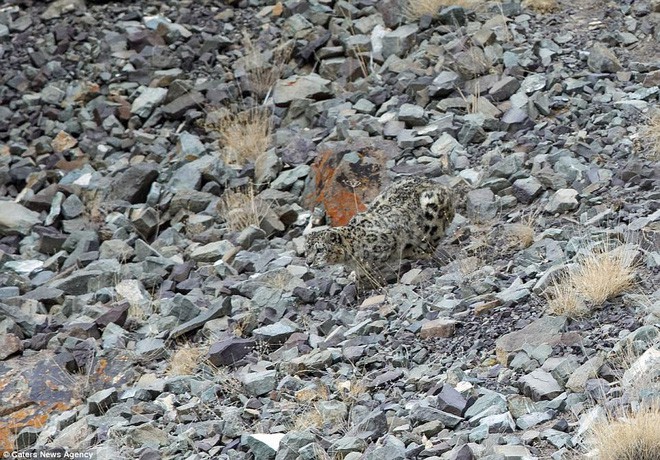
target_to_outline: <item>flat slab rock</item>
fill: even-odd
[[[534,348],[542,344],[546,344],[551,346],[557,344],[561,339],[561,333],[565,326],[567,321],[565,317],[546,316],[536,320],[522,329],[502,336],[496,340],[496,357],[501,364],[506,365],[509,363],[515,353],[521,350],[526,346]]]

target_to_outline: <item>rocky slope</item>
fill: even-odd
[[[589,450],[587,431],[602,413],[638,407],[660,396],[657,380],[660,335],[658,155],[648,126],[660,98],[660,5],[657,1],[476,4],[450,7],[416,18],[396,1],[240,2],[186,1],[92,2],[15,0],[0,7],[0,407],[0,451],[88,452],[99,458],[342,459],[494,459],[571,458]],[[379,289],[363,289],[339,266],[311,269],[304,264],[304,233],[308,223],[342,225],[392,180],[404,175],[424,175],[459,189],[463,198],[444,244],[428,261],[404,261],[395,280],[378,280]],[[554,314],[571,307],[546,294],[592,248],[613,247],[633,271],[632,286],[598,303],[583,299],[590,313],[577,318]],[[597,277],[611,287],[616,275],[607,268]]]

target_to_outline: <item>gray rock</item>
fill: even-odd
[[[343,457],[347,455],[352,452],[362,452],[367,446],[366,442],[362,439],[358,437],[352,436],[344,436],[333,443],[330,447],[332,451]]]
[[[527,113],[524,109],[517,107],[512,107],[505,112],[501,119],[502,122],[508,125],[519,125],[524,123],[528,121],[529,117]]]
[[[254,347],[256,342],[252,339],[233,338],[214,343],[209,349],[208,356],[210,362],[216,367],[232,365],[246,356]]]
[[[86,11],[86,5],[84,0],[56,0],[48,5],[45,11],[41,15],[41,19],[47,20],[61,17],[64,14],[75,12],[80,13]]]
[[[259,156],[255,162],[255,180],[257,184],[266,184],[271,182],[277,178],[282,168],[282,162],[278,155],[276,154],[274,149],[271,149]]]
[[[83,202],[75,195],[71,195],[63,201],[61,208],[62,216],[66,219],[71,219],[75,218],[79,216],[83,213],[85,208]]]
[[[488,94],[492,97],[494,101],[503,101],[509,98],[520,88],[520,84],[516,78],[511,76],[503,76],[501,80],[491,87]]]
[[[118,392],[114,387],[99,391],[88,397],[87,402],[89,413],[95,415],[102,415],[106,413],[110,407],[118,401]]]
[[[546,400],[553,399],[564,391],[551,374],[541,369],[537,369],[532,372],[522,377],[520,380],[524,394],[530,397],[535,401]]]
[[[191,259],[197,262],[214,262],[220,259],[230,251],[234,249],[233,244],[226,240],[222,240],[220,241],[214,242],[195,248],[192,252],[190,256]]]
[[[437,407],[443,411],[458,416],[462,416],[467,404],[467,401],[463,395],[456,390],[449,384],[445,383],[437,396]]]
[[[205,311],[195,317],[171,330],[169,335],[169,339],[172,340],[177,338],[182,335],[204,326],[207,322],[227,315],[231,313],[231,297],[223,297],[218,299],[213,300],[211,306]],[[224,365],[215,356],[210,358],[213,364],[217,366]],[[209,350],[213,350],[214,344]],[[217,346],[216,348],[214,353],[217,353]],[[209,355],[211,355],[211,351],[209,351]]]
[[[433,80],[429,89],[429,94],[432,96],[436,96],[440,97],[448,95],[455,91],[457,87],[461,84],[462,79],[458,73],[451,71],[441,71]]]
[[[112,199],[127,201],[132,204],[141,203],[145,202],[152,183],[157,179],[159,174],[157,165],[149,163],[144,163],[130,167],[115,178],[113,180],[111,184],[111,190],[109,198]]]
[[[476,460],[477,458],[470,445],[464,444],[456,447],[452,449],[447,458],[450,460]]]
[[[388,431],[388,421],[385,412],[377,408],[370,411],[366,408],[362,406],[354,406],[351,411],[350,418],[354,425],[352,432],[359,433],[367,433],[376,438],[384,436]]]
[[[36,443],[42,430],[38,428],[30,426],[28,426],[20,430],[14,441],[17,452],[26,449]],[[7,450],[6,453],[10,453]],[[9,458],[8,456],[5,458]]]
[[[467,25],[468,19],[465,9],[459,6],[450,6],[440,10],[438,14],[438,19],[440,23],[456,27],[465,26]]]
[[[544,208],[545,212],[552,214],[559,213],[563,213],[577,209],[578,205],[578,199],[577,201],[578,192],[573,189],[558,189],[552,196]]]
[[[493,219],[497,214],[498,208],[495,196],[490,189],[476,189],[469,192],[468,191],[466,203],[468,218],[476,222],[484,222]]]
[[[550,372],[557,382],[561,385],[565,385],[572,374],[579,366],[579,364],[575,356],[569,355],[560,357],[550,358],[545,361],[542,366],[543,370]]]
[[[128,445],[138,447],[150,447],[156,449],[156,448],[166,446],[170,441],[167,432],[150,424],[146,423],[138,426],[130,427],[121,430],[120,432]]]
[[[392,55],[400,57],[404,57],[416,43],[416,35],[418,31],[418,26],[415,24],[407,24],[399,27],[391,32],[385,34],[382,39],[382,54],[385,59]]]
[[[61,90],[61,89],[54,85],[47,85],[41,92],[41,97],[42,101],[52,105],[58,105],[62,100],[65,96],[65,92]]]
[[[616,55],[611,50],[601,43],[596,43],[590,50],[588,59],[587,60],[587,65],[592,72],[599,73],[614,73],[623,69]]]
[[[385,435],[384,438],[379,440],[379,444],[372,450],[365,453],[364,460],[379,460],[383,459],[394,460],[402,460],[406,459],[406,448],[402,441],[392,435]]]
[[[91,269],[86,269],[82,270],[78,270],[66,277],[52,282],[50,288],[58,289],[69,295],[81,295],[96,291],[102,288],[112,286],[116,283],[116,272],[112,271],[106,271]]]
[[[154,208],[144,205],[133,209],[130,215],[130,218],[135,228],[144,239],[148,239],[154,234],[161,223],[159,213]]]
[[[485,416],[507,412],[507,404],[504,396],[496,392],[489,390],[481,390],[483,393],[465,412],[464,416],[472,423],[477,422]]]
[[[20,291],[19,287],[15,286],[6,286],[4,287],[0,287],[0,299],[11,297],[14,297],[20,295]]]
[[[142,118],[148,118],[154,109],[164,102],[168,92],[167,88],[151,87],[143,87],[141,93],[133,102],[131,106],[131,112]]]
[[[133,256],[135,252],[133,248],[123,240],[114,239],[108,240],[102,242],[99,249],[99,259],[114,259],[123,262],[130,260]]]
[[[657,382],[660,375],[660,350],[654,347],[652,347],[645,351],[640,357],[636,359],[624,373],[621,383],[626,388],[635,388],[635,385],[639,385],[639,382]]]
[[[567,321],[565,317],[558,317],[546,316],[538,319],[522,329],[502,336],[496,340],[496,354],[499,362],[505,365],[513,358],[513,354],[528,346],[535,347],[544,344],[552,346],[558,343],[561,339],[561,332],[565,326]]]
[[[273,102],[279,106],[285,106],[294,101],[309,99],[324,99],[331,96],[332,94],[329,88],[330,80],[327,80],[314,73],[307,75],[295,75],[285,80],[279,80],[275,86],[273,97]]]
[[[524,415],[520,417],[516,420],[516,424],[520,429],[525,430],[538,425],[546,421],[551,420],[555,417],[552,411],[546,412],[534,412]]]
[[[535,458],[532,454],[527,447],[520,445],[498,445],[493,447],[494,453],[501,456],[502,460],[522,460]]]
[[[521,84],[520,88],[523,93],[527,94],[531,94],[537,91],[539,91],[545,88],[547,80],[545,75],[541,74],[531,74],[526,77]]]
[[[196,91],[191,91],[180,96],[165,105],[161,109],[163,114],[172,119],[176,119],[182,116],[189,111],[197,108],[204,104],[205,100],[203,95]]]
[[[515,431],[515,423],[510,413],[506,411],[505,413],[486,416],[480,420],[480,425],[487,425],[489,433],[509,433]]]
[[[161,359],[168,355],[164,340],[156,338],[146,338],[137,342],[135,346],[135,354],[137,359],[144,362],[148,362]]]
[[[4,360],[16,353],[17,353],[23,350],[23,346],[22,342],[16,335],[11,333],[5,334],[0,334],[0,361]]]
[[[33,227],[41,222],[39,214],[26,208],[20,204],[8,201],[0,201],[0,236],[21,234],[22,235],[27,235]]]
[[[179,136],[176,148],[179,156],[183,159],[188,159],[197,158],[206,152],[206,148],[199,138],[198,136],[183,131]]]
[[[281,439],[275,460],[296,460],[298,457],[300,449],[309,444],[313,443],[316,439],[315,435],[308,431],[293,431],[285,434],[283,438]]]
[[[522,204],[530,204],[534,199],[540,195],[543,189],[542,185],[535,177],[527,177],[529,178],[518,179],[513,184],[513,194]]]
[[[588,360],[573,372],[566,383],[566,388],[576,393],[580,393],[585,391],[585,387],[588,380],[597,377],[598,372],[604,361],[602,354],[598,354]]]
[[[410,419],[423,423],[434,421],[440,421],[446,426],[452,428],[458,425],[463,419],[462,417],[442,411],[438,409],[419,404],[410,411]]]
[[[268,460],[275,459],[281,443],[285,435],[280,433],[272,434],[261,433],[257,434],[253,434],[243,435],[241,438],[241,443],[249,448],[254,457],[255,460]]]
[[[313,350],[312,352],[293,359],[288,363],[283,363],[286,370],[290,373],[300,372],[318,369],[324,369],[331,365],[334,359],[333,354],[330,350]]]
[[[275,370],[265,370],[267,371],[251,372],[244,374],[241,378],[245,392],[249,395],[254,396],[261,396],[266,394],[275,389],[277,383],[276,372]]]
[[[263,340],[269,343],[276,343],[285,341],[292,334],[298,330],[297,325],[289,320],[283,319],[276,323],[255,329],[252,333],[256,340]]]
[[[424,126],[427,122],[427,118],[423,107],[413,104],[407,104],[403,104],[399,109],[398,115],[398,119],[406,123],[410,126]]]
[[[175,316],[179,321],[184,322],[188,321],[200,314],[200,309],[195,302],[200,300],[199,298],[195,297],[191,294],[187,296],[177,293],[174,297],[160,300],[160,313],[164,316]]]

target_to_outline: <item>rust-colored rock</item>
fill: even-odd
[[[319,153],[312,167],[312,172],[304,196],[305,203],[310,208],[321,205],[325,208],[326,214],[333,226],[345,226],[355,214],[366,209],[368,203],[374,199],[387,184],[387,178],[384,164],[398,153],[395,142],[379,139],[363,139],[359,138],[349,141],[327,142],[319,146]]]
[[[52,148],[56,153],[60,153],[70,149],[77,145],[77,140],[72,136],[64,131],[60,131],[55,137],[51,143]]]
[[[440,318],[428,321],[423,324],[420,331],[420,338],[448,338],[454,335],[456,324],[459,323],[455,320],[447,318]]]

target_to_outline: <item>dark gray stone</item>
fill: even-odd
[[[229,366],[244,358],[254,348],[256,341],[252,339],[233,338],[214,343],[210,348],[208,354],[210,362],[216,366]]]
[[[112,181],[109,199],[123,200],[133,204],[146,202],[147,197],[152,183],[158,178],[159,173],[157,165],[148,163],[144,163],[129,167],[119,175]]]

